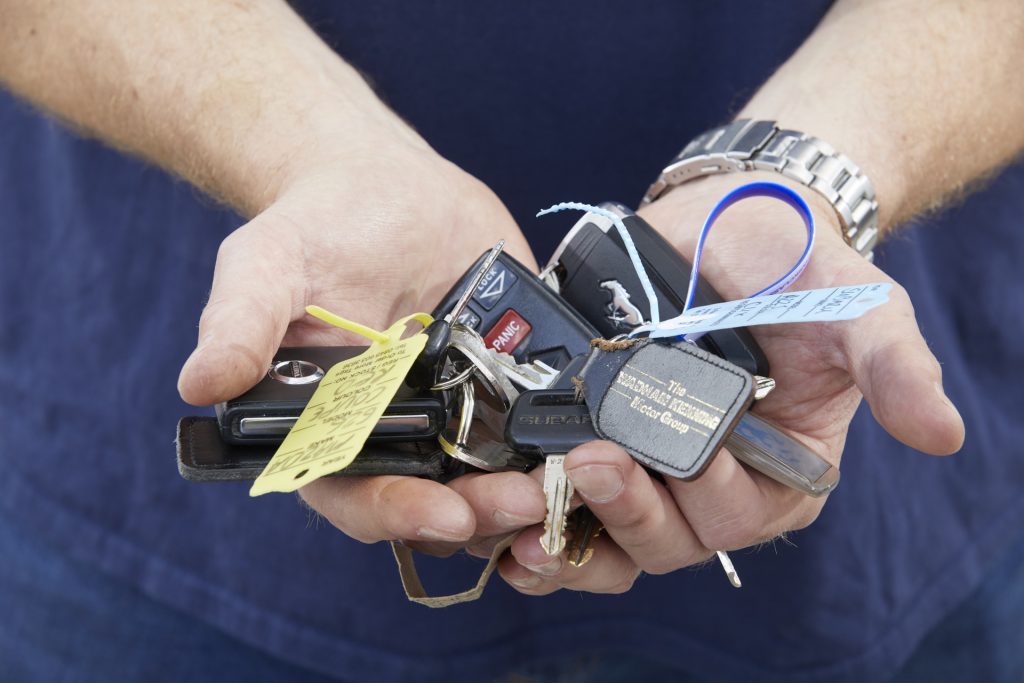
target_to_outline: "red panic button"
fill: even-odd
[[[484,337],[485,344],[498,351],[511,354],[532,330],[532,326],[513,309],[508,309],[499,320]]]

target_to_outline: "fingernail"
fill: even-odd
[[[534,575],[529,575],[524,577],[515,579],[509,579],[509,582],[520,588],[529,589],[533,589],[540,585],[543,580],[541,577]]]
[[[454,542],[463,541],[467,540],[465,534],[424,526],[418,527],[416,531],[418,536],[423,539],[428,540]]]
[[[498,509],[492,513],[492,520],[500,527],[508,529],[516,529],[525,527],[535,523],[535,520],[524,517]]]
[[[622,490],[625,485],[621,468],[613,465],[586,465],[569,470],[567,474],[575,487],[582,497],[590,501],[600,503],[608,502],[617,496]]]
[[[541,575],[549,576],[557,574],[562,568],[562,561],[561,557],[557,556],[545,563],[540,565],[535,565],[523,564],[527,569]]]

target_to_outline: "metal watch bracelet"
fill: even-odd
[[[690,142],[662,172],[658,179],[650,186],[641,203],[650,203],[671,188],[699,177],[739,171],[766,170],[780,173],[823,195],[835,209],[842,224],[843,235],[849,245],[870,261],[878,235],[878,205],[871,182],[850,159],[822,140],[794,130],[780,129],[774,121],[743,119],[705,132]]]

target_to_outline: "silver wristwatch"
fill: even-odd
[[[642,205],[652,202],[667,190],[690,180],[708,175],[751,170],[768,170],[780,173],[818,192],[827,198],[839,215],[847,243],[868,260],[873,259],[873,249],[878,237],[878,207],[873,186],[852,161],[825,142],[797,131],[778,128],[774,121],[759,121],[744,119],[705,132],[689,143],[662,172],[643,198]]]

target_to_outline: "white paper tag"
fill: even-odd
[[[756,297],[690,309],[683,315],[663,322],[654,330],[649,324],[638,328],[631,334],[649,332],[651,338],[672,337],[754,325],[848,320],[856,318],[887,301],[891,283],[872,283],[870,284],[792,292]]]

